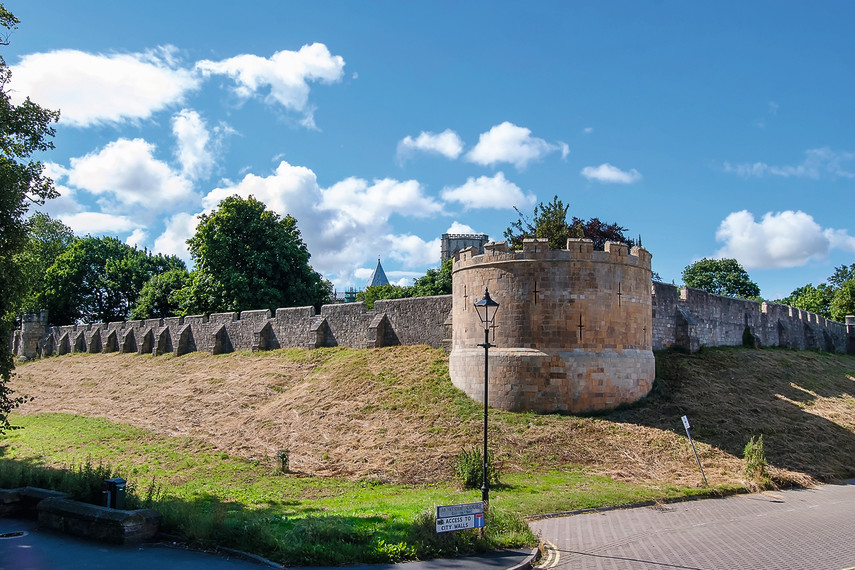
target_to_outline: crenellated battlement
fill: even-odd
[[[563,249],[550,249],[546,238],[528,238],[523,240],[522,249],[511,249],[507,242],[491,242],[484,245],[484,253],[479,255],[474,247],[466,248],[456,252],[454,258],[455,266],[465,267],[472,263],[484,263],[510,261],[537,260],[585,261],[619,263],[629,264],[650,270],[652,255],[645,249],[635,246],[631,249],[625,244],[617,242],[606,242],[603,251],[594,251],[593,240],[581,238],[572,238],[567,240],[567,247]]]

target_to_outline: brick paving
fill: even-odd
[[[591,513],[544,519],[531,523],[532,529],[556,550],[540,564],[550,568],[615,570],[632,569],[675,569],[700,570],[751,569],[802,570],[841,570],[855,567],[855,479],[845,484],[823,486],[816,489],[777,491],[640,508]]]

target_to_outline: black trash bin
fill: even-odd
[[[105,479],[102,484],[102,491],[104,499],[104,506],[115,509],[124,510],[125,506],[126,486],[126,480],[119,478],[113,478],[109,479]]]

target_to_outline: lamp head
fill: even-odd
[[[483,324],[488,325],[492,323],[499,307],[499,304],[491,299],[488,289],[485,286],[485,293],[483,298],[475,303],[473,303],[480,319]]]

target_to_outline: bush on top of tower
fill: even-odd
[[[537,238],[547,238],[551,249],[565,249],[568,238],[586,238],[594,241],[594,249],[603,250],[606,242],[610,241],[623,243],[630,247],[641,244],[629,238],[625,234],[628,230],[616,223],[606,224],[596,217],[586,220],[573,216],[568,223],[567,217],[570,205],[562,202],[556,194],[551,202],[545,204],[542,202],[535,206],[531,220],[517,208],[518,219],[505,230],[504,236],[511,248],[520,249],[524,239]]]

